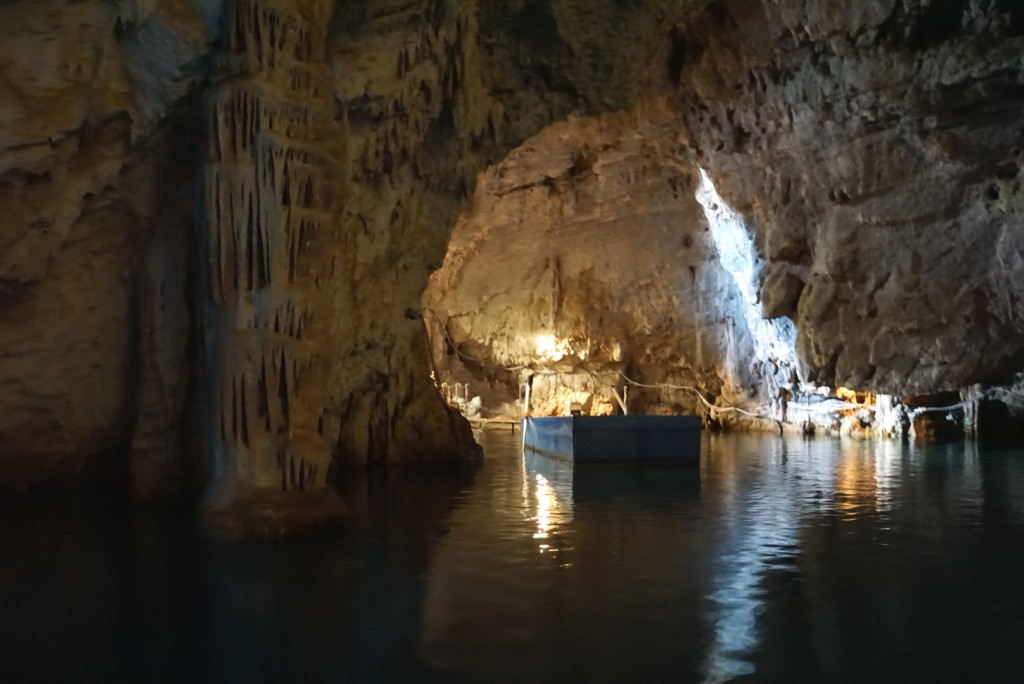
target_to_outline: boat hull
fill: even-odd
[[[574,463],[582,462],[667,460],[699,462],[702,420],[697,416],[639,416],[581,416],[524,418],[521,425],[524,449]]]

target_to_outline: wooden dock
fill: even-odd
[[[508,419],[502,418],[500,419],[478,419],[469,421],[474,429],[493,431],[506,431],[513,432],[520,429],[520,421],[516,419]]]

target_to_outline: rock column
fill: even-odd
[[[205,503],[212,511],[242,512],[243,524],[262,526],[280,517],[263,515],[282,501],[302,499],[303,516],[308,515],[312,491],[330,499],[325,484],[332,448],[323,426],[325,396],[324,313],[331,310],[326,292],[332,266],[330,254],[341,191],[343,137],[333,126],[329,71],[323,59],[329,4],[326,0],[235,0],[227,6],[224,43],[208,98],[209,154],[205,167],[205,227],[199,246],[206,251],[204,285],[206,289],[201,342],[204,384],[200,391],[204,452],[211,454],[211,474]]]

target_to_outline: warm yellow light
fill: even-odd
[[[546,539],[553,524],[551,518],[558,513],[560,506],[552,488],[546,479],[542,475],[536,474],[536,481],[537,513],[535,520],[537,527],[537,532],[532,536],[536,539]],[[541,545],[542,552],[548,545]]]
[[[873,405],[876,399],[874,395],[870,393],[858,391],[843,387],[838,387],[835,391],[837,398],[845,402],[854,404]]]
[[[542,360],[549,361],[558,361],[573,353],[573,351],[567,339],[557,338],[553,335],[538,335],[536,338],[536,353]]]
[[[552,481],[540,473],[532,472],[528,467],[523,469],[523,495],[530,500],[530,505],[523,510],[526,518],[533,523],[532,529],[529,533],[535,541],[539,552],[543,554],[559,554],[565,547],[564,540],[560,539],[559,530],[573,518],[571,491],[570,483],[568,494],[564,488],[568,485],[564,482]]]
[[[845,401],[852,402],[856,400],[857,392],[853,390],[843,387],[837,387],[835,391],[837,398]]]

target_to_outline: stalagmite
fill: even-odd
[[[904,436],[908,430],[909,424],[905,407],[899,399],[890,395],[881,394],[876,396],[876,406],[874,422],[874,430],[883,436],[897,438]]]
[[[979,384],[975,384],[961,391],[960,395],[963,406],[963,423],[964,433],[967,438],[971,440],[975,440],[979,437],[978,430],[978,419],[980,402],[984,397],[984,392],[983,387]]]

